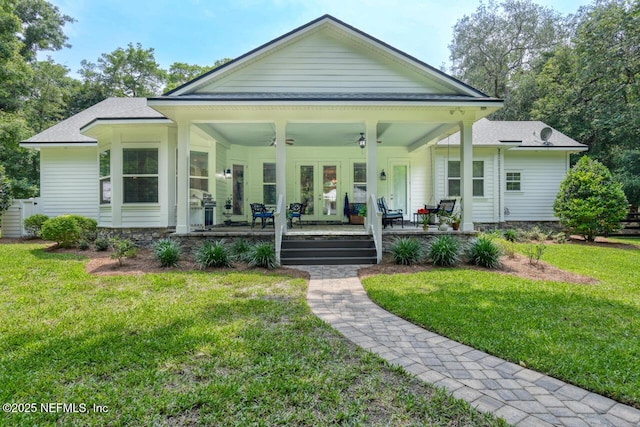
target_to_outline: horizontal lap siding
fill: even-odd
[[[2,237],[9,238],[14,238],[23,236],[22,221],[22,215],[21,208],[19,203],[14,203],[4,212],[2,214],[0,219],[1,223]]]
[[[214,92],[395,92],[413,93],[440,92],[444,89],[438,86],[434,81],[420,80],[406,68],[383,57],[354,44],[336,41],[332,36],[316,34],[291,46],[284,48],[248,67],[235,73],[230,77],[200,90],[201,93]]]
[[[505,171],[521,172],[521,192],[513,192],[505,191],[504,207],[509,210],[509,215],[505,215],[505,221],[526,221],[557,220],[553,213],[553,205],[558,192],[560,184],[566,173],[566,154],[562,152],[541,152],[525,151],[519,152],[513,150],[505,152]]]
[[[51,217],[69,213],[82,215],[98,220],[98,169],[96,148],[92,147],[85,148],[49,148],[41,150],[41,206],[43,213]]]
[[[107,226],[107,227],[112,225],[112,209],[110,205],[103,205],[101,206],[100,206],[98,222],[100,226]]]
[[[161,224],[161,209],[159,205],[153,205],[149,206],[141,205],[122,205],[122,227],[158,227],[158,224]]]

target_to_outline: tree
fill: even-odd
[[[165,73],[155,60],[153,48],[143,49],[139,42],[135,46],[129,42],[127,49],[118,48],[110,53],[101,55],[96,64],[86,61],[81,61],[82,68],[80,72],[85,80],[102,87],[102,91],[109,96],[142,97],[158,95],[165,82]]]
[[[544,52],[550,51],[561,43],[566,34],[562,29],[563,20],[559,14],[552,9],[537,5],[528,0],[507,0],[499,4],[491,0],[487,4],[481,3],[475,13],[470,16],[465,16],[455,24],[453,41],[449,46],[451,52],[452,70],[455,76],[497,98],[508,97],[512,78],[519,72],[528,69],[532,61]]]
[[[628,210],[626,198],[621,184],[613,179],[611,173],[603,164],[584,155],[569,171],[562,183],[554,204],[554,211],[564,226],[584,237],[586,241],[594,241],[596,236],[605,235],[620,228],[619,222],[626,216]]]
[[[31,70],[25,60],[20,54],[23,45],[16,36],[19,32],[21,27],[20,22],[9,2],[6,0],[0,0],[0,111],[10,112],[18,110],[20,108],[22,100],[28,91],[28,83],[31,76]]]
[[[230,61],[231,61],[230,57],[215,61],[214,66],[203,66],[187,64],[188,63],[175,62],[171,65],[167,73],[165,92],[172,90],[189,81]]]
[[[9,181],[5,176],[4,169],[0,165],[0,219],[3,212],[7,210],[11,206],[12,202],[12,198],[11,187]]]
[[[21,54],[28,61],[34,61],[38,51],[46,51],[59,50],[65,47],[71,47],[67,42],[68,38],[63,32],[63,28],[66,23],[72,23],[76,21],[68,15],[62,14],[57,7],[44,0],[17,0],[15,3],[15,14],[19,19],[21,23],[21,28],[18,34],[22,45]]]

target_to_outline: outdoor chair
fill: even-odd
[[[301,203],[295,202],[297,203],[291,203],[289,206],[289,210],[288,214],[289,224],[290,228],[293,228],[293,220],[294,218],[298,218],[298,223],[300,226],[302,225],[301,220],[301,218],[304,212],[305,205]]]
[[[403,213],[402,209],[394,210],[389,209],[383,196],[377,200],[379,210],[382,212],[382,224],[385,229],[387,225],[391,225],[393,228],[393,220],[400,220],[402,229],[404,226],[404,220]]]
[[[456,202],[456,199],[442,199],[444,200],[440,200],[440,202],[438,205],[438,213],[443,213],[449,215],[453,213]]]
[[[265,228],[267,221],[271,219],[272,224],[275,228],[273,211],[267,210],[263,203],[250,203],[252,214],[252,221],[251,228],[254,229],[256,219],[258,218],[261,220],[261,224],[262,228]]]

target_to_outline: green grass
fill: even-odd
[[[250,273],[171,272],[138,276],[96,277],[84,273],[84,261],[73,256],[44,252],[41,245],[0,245],[0,403],[37,403],[37,413],[2,413],[0,425],[22,426],[41,425],[336,425],[456,425],[485,426],[505,424],[471,410],[468,405],[432,388],[349,343],[311,313],[305,301],[306,281],[285,276]],[[41,403],[85,404],[90,413],[42,413]],[[94,404],[109,408],[107,413],[93,413]]]
[[[600,284],[585,285],[527,280],[507,275],[462,269],[441,269],[406,275],[372,277],[364,280],[365,288],[372,299],[381,306],[413,322],[463,343],[517,363],[523,362],[529,367],[640,408],[640,371],[637,364],[640,356],[640,251],[588,245],[548,245],[542,259],[560,268],[599,279]]]

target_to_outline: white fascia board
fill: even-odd
[[[74,142],[66,143],[61,142],[51,143],[20,143],[19,146],[25,148],[34,149],[38,150],[42,148],[57,148],[64,147],[68,148],[83,147],[97,147],[97,141],[95,142],[82,142],[72,143]]]
[[[588,147],[582,147],[560,146],[530,146],[524,147],[518,146],[520,147],[514,147],[519,151],[558,151],[579,152],[588,151]]]
[[[112,120],[108,119],[100,119],[96,120],[81,128],[80,129],[80,133],[85,132],[97,126],[102,125],[127,125],[136,124],[134,125],[144,124],[148,125],[149,124],[153,125],[164,124],[162,125],[170,124],[174,124],[173,120],[167,119],[162,119],[116,119]]]
[[[498,108],[503,106],[503,101],[486,101],[482,102],[468,101],[444,102],[446,101],[371,101],[327,100],[303,101],[299,100],[291,101],[264,101],[260,100],[252,101],[220,101],[198,100],[148,100],[148,106],[153,107],[206,106],[310,106],[343,106],[347,105],[360,106],[391,106],[395,107],[400,106],[410,107],[414,106],[452,108],[460,107],[487,108]]]

